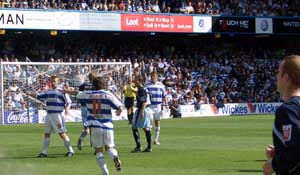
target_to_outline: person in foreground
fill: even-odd
[[[277,76],[277,90],[281,95],[284,101],[282,105],[279,107],[275,113],[275,119],[273,129],[273,145],[268,145],[266,149],[266,153],[267,161],[263,165],[263,171],[264,175],[270,175],[274,173],[274,172],[278,175],[300,175],[300,56],[296,55],[285,56],[279,66]]]
[[[105,88],[105,82],[100,78],[95,78],[92,83],[95,90],[88,91],[84,91],[80,93],[78,93],[76,97],[81,103],[85,103],[87,107],[88,113],[88,119],[83,125],[90,128],[91,140],[92,147],[95,147],[96,160],[101,170],[103,175],[109,175],[109,173],[105,159],[103,154],[105,149],[113,160],[117,171],[121,171],[121,162],[118,155],[117,150],[115,149],[113,125],[111,109],[116,109],[116,115],[119,116],[122,111],[122,104],[113,94],[108,91],[104,90]]]
[[[52,88],[41,93],[41,94],[37,95],[38,100],[47,102],[46,103],[46,107],[47,113],[45,120],[44,139],[42,151],[37,157],[44,158],[48,156],[48,149],[50,142],[50,136],[51,132],[55,132],[56,133],[63,139],[65,147],[69,150],[66,154],[67,157],[71,157],[75,154],[74,153],[73,149],[70,143],[70,139],[66,133],[66,129],[64,120],[64,116],[63,112],[68,108],[71,103],[72,102],[68,102],[65,95],[62,91],[57,88],[59,82],[59,78],[56,76],[51,76],[51,84]]]
[[[143,128],[143,129],[145,133],[147,142],[147,146],[143,151],[144,152],[152,152],[151,145],[151,116],[150,111],[146,108],[147,96],[147,92],[144,88],[142,84],[143,79],[141,76],[137,76],[135,80],[135,84],[138,88],[136,99],[137,99],[137,109],[133,117],[132,128],[133,136],[136,143],[136,147],[135,148],[132,152],[138,152],[142,151],[141,144],[140,141],[140,137],[139,133],[138,128]]]

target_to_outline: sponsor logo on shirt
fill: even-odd
[[[283,137],[284,141],[290,141],[291,140],[291,136],[292,126],[291,124],[289,125],[283,125],[282,127],[283,133]]]

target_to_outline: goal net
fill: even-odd
[[[77,88],[83,83],[88,81],[88,75],[91,71],[95,72],[107,82],[108,89],[114,93],[117,97],[121,99],[122,91],[123,87],[131,73],[131,62],[102,62],[96,63],[92,62],[78,63],[66,63],[16,62],[1,62],[0,71],[0,78],[1,83],[0,88],[1,94],[1,112],[0,116],[1,120],[1,124],[37,123],[42,123],[46,112],[43,105],[36,98],[34,94],[37,94],[51,87],[50,80],[50,76],[55,75],[60,78],[59,88],[63,88],[63,86],[67,86]],[[75,98],[71,96],[72,103],[70,121],[81,121],[80,110],[80,105]]]

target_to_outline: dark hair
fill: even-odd
[[[51,80],[56,79],[60,78],[59,77],[55,75],[52,75],[50,78]]]
[[[137,80],[142,84],[143,84],[145,80],[144,81],[144,77],[141,75],[136,75],[135,78],[135,80]]]
[[[153,74],[158,75],[158,72],[155,70],[149,73],[152,75],[155,75]]]
[[[105,82],[102,78],[98,77],[97,77],[93,79],[93,83],[92,83],[94,88],[97,90],[105,89]]]

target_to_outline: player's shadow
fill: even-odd
[[[64,155],[66,154],[47,154],[49,155],[45,158],[42,158],[38,157],[38,153],[37,155],[23,155],[17,156],[19,155],[14,156],[10,155],[6,156],[0,156],[0,160],[18,159],[44,159],[61,158],[69,158]],[[78,155],[84,156],[89,155],[94,156],[94,152],[90,151],[92,152],[79,152],[75,153],[74,157],[75,156],[79,156]]]
[[[15,156],[4,156],[0,157],[0,160],[4,160],[15,159],[45,159],[60,158],[68,158],[63,154],[49,154],[48,157],[44,158],[37,157],[39,156],[37,155],[31,155]]]
[[[245,169],[243,170],[237,170],[237,172],[246,173],[262,173],[262,170],[249,170]]]
[[[261,160],[263,159],[259,160],[244,160],[232,161],[235,162],[265,162],[267,160]]]
[[[232,172],[247,173],[262,173],[262,170],[252,169],[222,169],[224,170],[220,169],[216,170],[217,169],[213,170],[219,174],[220,173],[228,173]]]

